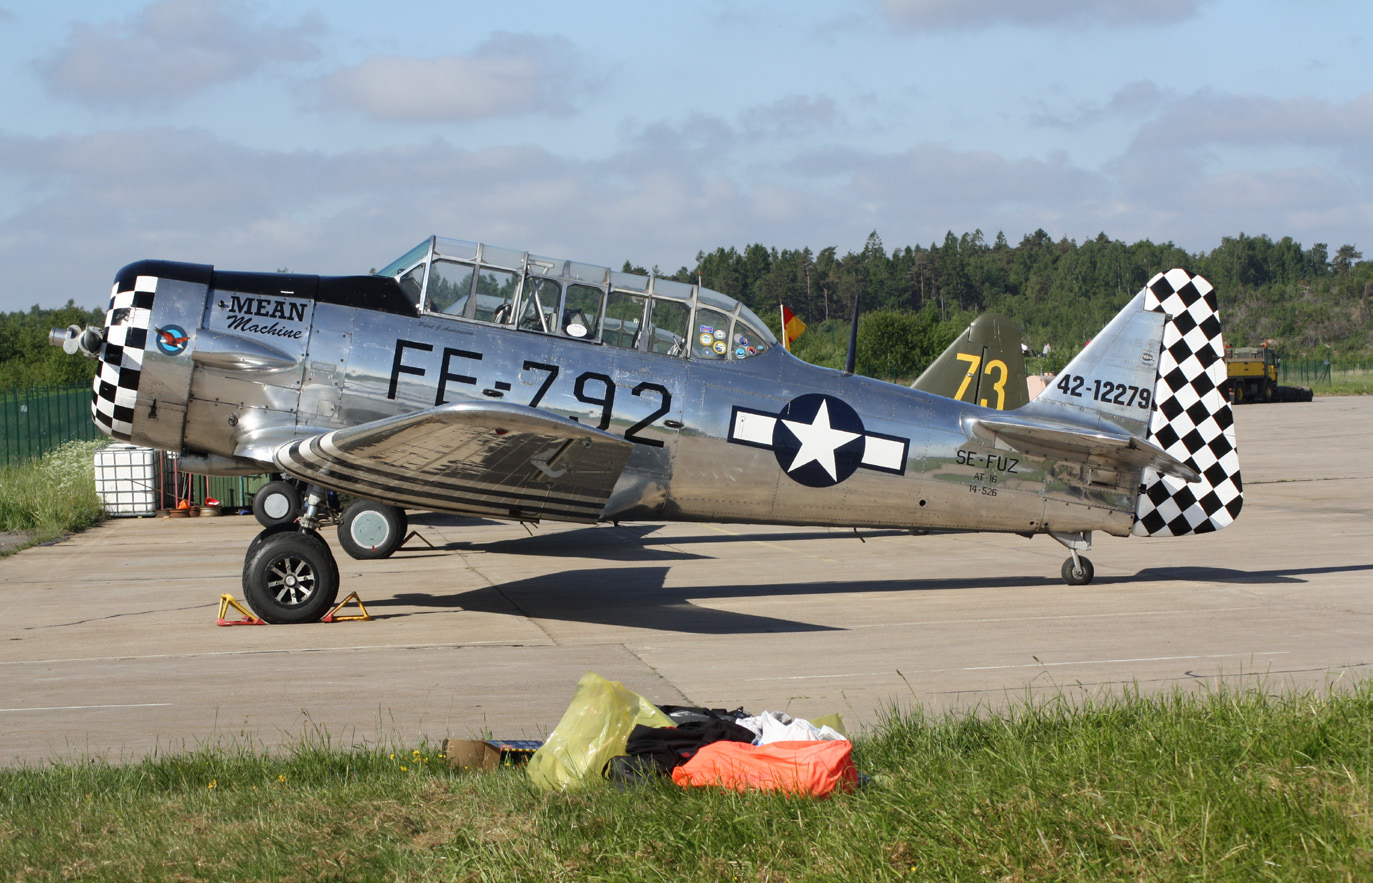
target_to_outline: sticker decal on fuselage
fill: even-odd
[[[905,473],[909,440],[867,431],[856,411],[841,399],[824,394],[812,393],[797,397],[775,414],[736,406],[732,410],[728,439],[731,443],[772,450],[782,471],[795,482],[811,487],[829,487],[844,481],[860,468],[900,475]]]
[[[282,295],[268,296],[221,291],[213,304],[207,325],[213,330],[244,334],[276,340],[303,341],[309,334],[312,300]]]
[[[165,355],[172,356],[178,355],[184,351],[189,340],[189,336],[185,329],[179,325],[170,324],[158,328],[155,339],[158,350]]]

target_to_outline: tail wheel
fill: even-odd
[[[1076,564],[1073,557],[1066,558],[1061,570],[1061,575],[1064,583],[1071,586],[1086,585],[1092,581],[1094,574],[1094,568],[1092,562],[1084,556],[1078,555]]]
[[[339,585],[339,574],[335,560],[326,542],[314,531],[286,530],[269,530],[262,533],[247,552],[242,578],[245,598],[254,612],[268,623],[287,624],[319,621],[334,603]]]
[[[385,559],[394,553],[404,539],[408,523],[404,510],[394,506],[363,500],[356,500],[347,507],[338,526],[338,539],[344,550],[354,559]]]
[[[253,497],[252,508],[255,518],[265,527],[293,522],[301,513],[301,497],[297,488],[289,482],[282,480],[275,480],[263,485]]]

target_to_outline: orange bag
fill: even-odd
[[[753,790],[778,791],[797,796],[825,797],[836,791],[849,792],[857,786],[858,776],[852,757],[852,743],[845,740],[777,742],[761,746],[722,741],[703,746],[689,761],[673,770],[673,782],[684,787],[719,787],[742,791]]]

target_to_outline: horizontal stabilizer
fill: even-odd
[[[1006,417],[972,418],[968,427],[971,434],[989,443],[999,441],[1029,457],[1048,457],[1052,459],[1114,468],[1137,469],[1145,466],[1186,481],[1199,481],[1200,475],[1184,463],[1142,437],[1098,429],[1094,430],[1071,426],[1054,426],[1039,421],[1017,420]]]

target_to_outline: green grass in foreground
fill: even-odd
[[[0,878],[13,881],[84,880],[777,880],[1373,880],[1373,818],[1370,813],[1373,724],[1373,687],[1366,681],[1344,692],[1266,694],[1219,687],[1209,692],[1093,699],[1076,709],[1062,697],[999,714],[928,716],[919,711],[895,711],[855,744],[859,766],[875,780],[857,793],[818,801],[764,795],[679,791],[669,783],[622,792],[606,786],[568,795],[535,793],[519,768],[466,776],[452,771],[429,749],[339,751],[309,740],[282,758],[245,750],[206,750],[124,766],[85,762],[0,772]]]
[[[69,532],[90,527],[103,519],[103,511],[94,487],[93,455],[108,439],[93,441],[69,442],[50,452],[39,460],[23,464],[0,467],[0,531],[31,531],[31,543],[43,542]]]

